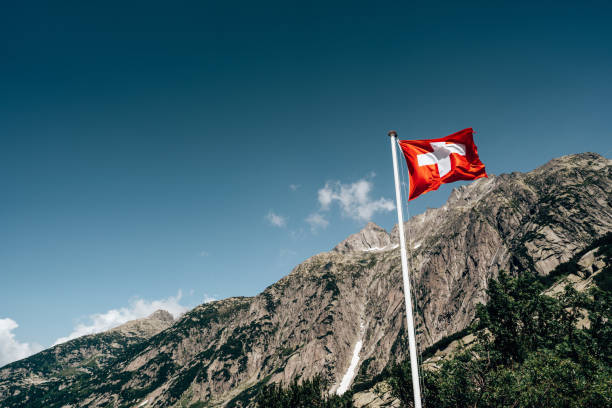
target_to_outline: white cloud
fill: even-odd
[[[328,181],[323,188],[318,191],[318,200],[323,211],[328,211],[333,203],[337,202],[344,216],[360,221],[369,221],[373,215],[378,212],[392,211],[395,207],[393,201],[382,197],[376,200],[370,199],[370,193],[374,184],[366,179],[361,179],[353,183],[345,184],[338,181]],[[375,174],[370,174],[371,178]]]
[[[43,347],[37,344],[22,343],[15,339],[15,335],[12,331],[18,327],[18,324],[13,320],[9,318],[0,319],[0,367],[10,363],[27,357],[43,349]]]
[[[199,256],[203,257],[207,257],[211,254],[209,252],[205,251],[201,251],[199,254]]]
[[[324,229],[328,226],[329,222],[329,221],[324,218],[324,216],[319,213],[314,213],[310,215],[306,218],[306,222],[310,224],[311,230],[312,232],[316,232],[320,229]]]
[[[296,184],[290,184],[289,187],[290,190],[293,191],[297,191],[301,186],[302,185]]]
[[[286,225],[286,221],[287,221],[286,217],[279,215],[270,210],[268,214],[264,217],[272,226],[279,227],[283,227]]]
[[[53,345],[59,344],[84,335],[99,333],[120,325],[128,321],[148,316],[157,310],[166,310],[176,318],[191,308],[181,304],[182,292],[179,290],[176,296],[171,296],[165,299],[151,301],[136,297],[130,300],[128,307],[110,310],[104,313],[93,314],[87,317],[87,322],[78,324],[68,336],[57,339]],[[23,359],[44,349],[41,345],[34,343],[22,343],[15,339],[15,335],[12,331],[18,327],[17,323],[9,318],[0,319],[0,367],[17,360]],[[203,303],[208,303],[218,299],[204,293]],[[189,295],[194,295],[192,290]]]
[[[203,304],[204,303],[209,303],[217,300],[217,298],[206,294],[204,294]]]
[[[165,310],[172,314],[175,318],[187,311],[189,307],[179,304],[183,293],[179,290],[176,296],[171,296],[165,299],[151,301],[139,298],[135,298],[129,301],[129,307],[124,307],[117,309],[112,309],[104,313],[91,314],[87,319],[87,323],[79,323],[68,336],[59,338],[55,341],[54,345],[85,335],[93,334],[108,330],[112,328],[120,325],[128,321],[145,317],[160,309]]]

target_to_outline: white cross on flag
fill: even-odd
[[[443,138],[426,140],[400,140],[399,144],[407,162],[409,173],[410,184],[409,201],[426,192],[438,189],[441,184],[462,180],[471,180],[487,176],[484,166],[480,160],[473,139],[473,128],[468,128]]]

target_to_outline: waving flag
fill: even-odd
[[[400,140],[399,144],[406,160],[409,171],[410,188],[409,193],[409,201],[429,191],[437,190],[441,184],[462,180],[469,180],[487,177],[484,164],[479,159],[476,146],[473,140],[473,128],[468,128],[442,138],[426,140]]]

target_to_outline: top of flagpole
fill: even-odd
[[[397,137],[397,132],[393,130],[392,130],[388,132],[388,136],[391,137]]]

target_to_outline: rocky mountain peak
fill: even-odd
[[[118,332],[126,336],[134,336],[148,338],[158,333],[172,325],[174,322],[174,317],[168,312],[164,310],[158,310],[147,317],[139,319],[132,320],[110,330],[109,332]]]
[[[605,166],[609,166],[610,160],[596,153],[588,152],[573,154],[567,155],[552,159],[535,171],[544,171],[561,168],[574,168],[572,167],[580,168],[587,167],[599,169]]]
[[[370,251],[377,251],[391,249],[392,246],[390,234],[383,228],[372,222],[368,222],[364,228],[357,233],[351,235],[336,246],[333,250],[335,252],[344,253]]]
[[[174,317],[170,313],[165,310],[159,309],[146,318],[147,319],[170,323],[174,322]]]

